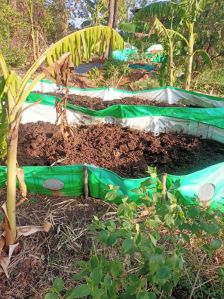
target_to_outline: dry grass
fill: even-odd
[[[47,197],[29,194],[30,201],[20,206],[17,211],[17,221],[18,225],[41,225],[45,220],[49,221],[53,224],[53,228],[48,234],[44,233],[38,233],[28,237],[19,239],[19,248],[17,253],[13,258],[9,269],[10,277],[9,281],[3,274],[0,274],[0,299],[29,298],[37,299],[42,298],[48,289],[52,284],[53,279],[57,276],[64,278],[66,282],[66,287],[73,283],[72,276],[78,272],[77,262],[84,259],[88,259],[91,247],[91,241],[87,235],[87,229],[92,220],[94,215],[98,215],[98,217],[103,217],[105,213],[109,213],[115,210],[113,206],[99,200],[78,198]],[[5,192],[1,190],[0,197],[0,203],[4,202]]]

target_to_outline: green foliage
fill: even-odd
[[[89,78],[98,82],[98,86],[117,86],[122,79],[123,77],[127,77],[132,71],[133,70],[129,68],[129,64],[125,62],[116,61],[111,59],[107,60],[103,66],[103,68],[101,71],[99,68],[95,67],[89,71]]]
[[[195,90],[198,90],[202,92],[219,95],[223,96],[224,94],[224,68],[222,67],[223,61],[219,61],[221,62],[219,64],[215,64],[212,70],[210,69],[205,70],[205,71],[200,73],[193,81],[193,86]]]
[[[80,272],[74,278],[78,286],[70,289],[65,293],[65,298],[82,298],[87,296],[94,299],[125,298],[133,299],[146,298],[172,298],[173,291],[181,287],[180,283],[184,281],[185,273],[192,273],[192,265],[187,265],[187,258],[191,253],[191,245],[195,240],[197,244],[197,252],[200,247],[202,260],[209,260],[223,245],[223,237],[224,231],[223,214],[218,211],[214,211],[200,207],[200,205],[188,206],[183,206],[179,200],[177,191],[178,183],[170,187],[166,193],[162,192],[162,183],[157,176],[155,169],[149,167],[151,178],[142,183],[141,187],[135,191],[146,206],[145,210],[140,209],[136,202],[128,202],[128,198],[124,198],[122,204],[118,206],[115,218],[108,220],[102,221],[95,217],[91,226],[90,235],[93,240],[93,251],[89,260],[80,262]],[[118,189],[111,186],[107,199],[110,200]],[[188,285],[188,291],[187,298],[191,292]],[[202,263],[196,267],[203,267]]]
[[[20,62],[23,62],[23,57],[19,58],[19,52],[23,53],[23,49],[19,50],[18,44],[12,46],[11,42],[13,38],[13,33],[17,31],[19,27],[23,27],[24,23],[20,15],[16,10],[17,9],[12,8],[8,2],[8,1],[1,0],[0,3],[1,8],[0,13],[0,50],[4,53],[7,63],[12,63],[13,66],[17,66]],[[17,60],[18,58],[18,62],[17,64]]]
[[[35,0],[24,1],[20,0],[12,1],[0,0],[0,49],[3,54],[8,64],[14,67],[17,67],[23,64],[31,61],[33,54],[33,50],[31,44],[32,39],[35,38],[36,44],[38,51],[46,47],[56,40],[61,38],[67,34],[67,26],[68,16],[63,17],[66,11],[60,4],[61,1],[57,1],[52,4],[48,1],[42,0]]]
[[[95,67],[91,69],[88,73],[90,79],[93,80],[98,80],[100,77],[100,72],[99,68]]]
[[[114,60],[107,60],[104,65],[104,79],[106,80],[110,79],[111,80],[113,85],[114,85],[116,81],[117,81],[122,77],[126,76],[130,74],[131,70],[128,63],[126,63]]]
[[[212,67],[211,55],[208,52],[214,43],[210,28],[205,24],[211,21],[209,20],[205,20],[211,12],[211,7],[213,7],[219,16],[218,10],[222,8],[221,2],[215,3],[209,0],[198,0],[188,1],[183,0],[179,1],[155,2],[140,10],[135,16],[134,21],[139,21],[143,22],[146,21],[153,25],[159,34],[160,40],[165,46],[169,59],[167,60],[167,64],[169,76],[169,84],[172,85],[176,80],[175,76],[176,64],[177,61],[185,64],[185,88],[189,89],[191,84],[191,80],[193,76],[192,70],[193,66],[193,58],[203,62],[211,67]],[[209,37],[209,43],[207,48],[201,48],[202,42],[197,40],[202,33],[205,37],[206,33]],[[214,36],[217,36],[217,31],[219,32],[219,38],[222,34],[222,21],[220,27],[221,27],[214,32]],[[196,54],[200,55],[200,59],[196,57]],[[205,30],[201,32],[201,27]],[[180,59],[180,57],[185,57],[185,59]],[[215,24],[218,20],[214,20]],[[200,66],[198,62],[196,66]],[[159,22],[157,18],[161,19]],[[156,20],[154,23],[154,17]]]
[[[112,49],[124,49],[124,42],[122,38],[116,31],[111,28],[107,26],[94,26],[73,33],[67,36],[56,43],[47,50],[43,55],[44,58],[46,55],[47,62],[49,65],[56,61],[64,53],[69,51],[72,55],[73,61],[76,66],[83,62],[87,62],[91,60],[94,55],[102,55],[106,50],[109,47],[110,41]]]

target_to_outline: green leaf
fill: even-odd
[[[1,213],[0,211],[0,224],[4,219],[4,213]]]
[[[156,293],[152,292],[149,292],[148,295],[149,295],[149,299],[156,299]]]
[[[93,295],[95,296],[92,298],[97,299],[101,299],[104,294],[105,296],[105,290],[103,289],[101,289],[97,287],[95,287],[94,290]],[[104,296],[103,298],[105,298]]]
[[[200,208],[196,206],[191,206],[190,208],[189,206],[188,212],[188,216],[193,219],[194,219],[200,215]]]
[[[96,268],[96,266],[97,268],[99,264],[99,260],[97,256],[92,256],[90,260],[90,264],[92,269]]]
[[[104,279],[104,284],[107,289],[109,289],[111,286],[112,285],[112,281],[111,276],[107,273]]]
[[[220,279],[224,280],[224,267],[223,267],[219,269],[218,270],[218,275]]]
[[[105,196],[105,200],[108,201],[114,201],[117,197],[118,195],[116,191],[111,191],[107,192],[107,194]]]
[[[64,286],[64,281],[59,277],[55,278],[55,279],[53,283],[53,286],[52,287],[59,293],[63,290]]]
[[[122,249],[123,253],[128,254],[132,254],[136,251],[136,247],[133,240],[131,239],[127,239],[123,241],[122,245]]]
[[[106,242],[107,245],[110,246],[114,245],[120,237],[120,232],[118,231],[114,231],[116,232],[111,233]]]
[[[112,275],[112,276],[116,277],[120,276],[120,275],[123,271],[123,263],[119,261],[111,261],[110,264],[110,272]]]
[[[156,294],[153,292],[141,291],[143,292],[141,292],[137,295],[136,299],[156,299]]]
[[[135,33],[136,31],[136,24],[134,23],[123,23],[119,25],[119,28],[124,31],[130,33]]]
[[[172,215],[167,214],[166,216],[165,214],[164,220],[167,226],[169,226],[169,227],[173,225],[174,223],[174,219]]]
[[[213,66],[213,64],[210,56],[205,50],[201,49],[197,50],[196,50],[193,55],[199,54],[203,60],[204,63],[208,65],[212,68]]]
[[[151,178],[157,178],[157,168],[155,167],[148,166],[147,171],[146,172],[150,174]]]
[[[219,230],[219,229],[218,225],[214,224],[204,224],[204,227],[203,227],[206,232],[210,234],[214,235],[218,234]]]
[[[82,298],[86,296],[89,296],[91,293],[91,291],[88,285],[86,284],[84,284],[80,286],[69,291],[66,295],[66,299]]]
[[[215,239],[213,240],[212,240],[210,244],[210,248],[213,250],[217,250],[218,249],[222,246],[222,242],[220,240],[216,239]]]
[[[77,281],[79,281],[85,277],[88,277],[90,273],[90,269],[84,269],[82,270],[76,274],[74,276],[73,274],[73,279]]]
[[[59,296],[55,293],[47,293],[44,297],[44,299],[59,299]]]
[[[170,285],[170,282],[166,282],[162,287],[163,291],[165,291],[167,293],[171,293],[173,287],[171,283]]]
[[[151,234],[149,234],[149,236],[154,246],[156,247],[157,243],[157,241],[153,235]]]
[[[180,260],[178,256],[175,254],[173,255],[168,257],[166,262],[170,267],[174,269],[178,267],[179,265]]]
[[[167,281],[171,276],[171,272],[169,268],[170,267],[168,267],[164,265],[164,266],[159,267],[159,269],[158,269],[156,274],[157,278],[157,279],[162,280],[163,280]]]
[[[149,261],[149,269],[151,274],[154,274],[158,269],[165,261],[165,259],[163,255],[159,254],[154,254],[156,255],[151,255]]]
[[[94,285],[98,285],[100,282],[102,278],[102,270],[99,266],[98,268],[95,268],[92,272],[90,276],[94,284]]]
[[[181,234],[181,235],[183,239],[186,243],[190,243],[190,239],[189,235],[185,234]]]
[[[103,230],[101,231],[100,231],[98,236],[100,241],[104,243],[107,243],[107,239],[108,239],[110,234],[109,233],[108,231]]]

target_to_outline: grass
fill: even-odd
[[[193,82],[193,88],[196,90],[211,94],[223,96],[224,98],[224,67],[217,66],[212,69],[207,70],[203,72],[196,77]]]

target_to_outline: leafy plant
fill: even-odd
[[[90,79],[93,80],[98,80],[100,77],[100,72],[99,68],[95,67],[93,68],[88,72],[89,76]]]
[[[184,0],[176,2],[172,1],[156,2],[151,4],[144,8],[139,11],[135,17],[140,19],[148,17],[156,18],[156,26],[159,26],[161,30],[165,35],[169,45],[168,49],[169,55],[169,73],[171,85],[173,84],[174,62],[173,55],[175,43],[175,37],[179,37],[186,47],[186,55],[185,84],[185,88],[189,89],[191,85],[193,65],[193,60],[195,55],[199,54],[205,62],[211,65],[211,61],[210,57],[207,52],[203,49],[195,49],[196,41],[197,36],[195,32],[195,28],[199,19],[207,5],[210,5],[210,0],[197,0],[187,1]],[[167,23],[168,26],[164,25],[163,23]]]
[[[123,197],[123,203],[118,206],[115,218],[102,221],[96,216],[90,228],[90,235],[93,241],[92,255],[89,260],[80,262],[80,272],[73,277],[79,285],[64,292],[66,299],[89,297],[94,299],[119,298],[128,298],[132,299],[147,298],[151,299],[162,298],[172,298],[172,294],[179,282],[183,280],[188,269],[187,258],[191,253],[192,243],[197,241],[197,246],[201,251],[200,256],[201,262],[197,266],[200,270],[203,266],[203,261],[212,257],[215,252],[223,246],[223,237],[224,229],[222,213],[203,208],[195,202],[193,206],[183,206],[178,196],[178,182],[166,190],[164,183],[165,175],[162,182],[157,176],[155,169],[149,168],[151,177],[144,182],[139,189],[134,190],[139,196],[139,202],[128,202],[128,197]],[[111,186],[107,196],[107,200],[113,200],[117,195],[118,188]],[[144,209],[137,206],[140,202],[146,204]],[[190,291],[191,299],[195,290],[193,287]]]
[[[104,80],[107,80],[109,86],[117,86],[122,79],[122,78],[127,76],[131,73],[131,69],[129,68],[129,64],[127,63],[122,62],[114,60],[108,60],[104,65],[104,72],[103,77],[104,75]]]

